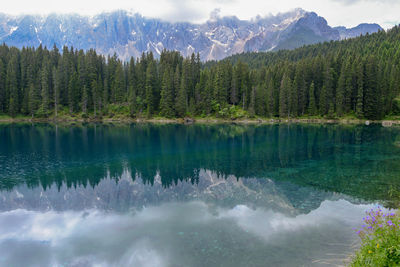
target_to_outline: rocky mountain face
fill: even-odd
[[[307,12],[301,9],[295,9],[294,11],[266,17],[260,17],[250,20],[241,20],[236,17],[213,17],[203,24],[181,23],[172,23],[156,19],[147,18],[140,15],[122,11],[101,14],[91,17],[76,15],[64,15],[52,14],[45,16],[34,16],[30,15],[12,16],[0,14],[0,42],[19,47],[28,46],[36,47],[40,45],[51,47],[55,44],[59,47],[66,45],[85,50],[94,48],[100,53],[107,55],[116,53],[121,59],[128,59],[132,56],[137,58],[144,52],[153,52],[155,56],[160,55],[163,49],[179,51],[186,56],[199,52],[202,60],[218,60],[236,53],[255,51],[270,51],[282,49],[293,49],[305,45],[320,42],[355,37],[362,34],[375,32],[381,29],[380,25],[372,24],[362,24],[350,30],[343,27],[334,28],[330,27],[325,19],[312,12]]]
[[[361,24],[356,27],[348,29],[344,27],[335,27],[334,29],[338,30],[341,39],[345,39],[352,38],[362,35],[364,35],[367,33],[372,33],[377,32],[381,30],[383,30],[381,26],[377,24],[368,24],[364,23],[362,24]]]

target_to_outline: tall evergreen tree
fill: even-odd
[[[328,94],[326,85],[323,85],[323,86],[320,93],[319,100],[319,112],[321,115],[325,115],[328,113],[329,103]]]
[[[272,74],[273,73],[269,72],[267,74],[267,104],[268,116],[272,117],[273,116],[276,114],[275,95],[275,88],[273,79]]]
[[[94,116],[97,117],[97,113],[99,108],[99,96],[100,92],[97,79],[92,79],[91,84],[91,90],[92,94],[93,108]]]
[[[289,117],[290,115],[289,106],[290,104],[289,99],[289,95],[292,89],[291,80],[287,73],[285,73],[282,79],[281,83],[279,99],[279,116],[283,118],[285,117]]]
[[[297,114],[302,115],[305,113],[306,109],[306,98],[307,94],[306,89],[306,84],[304,74],[304,68],[305,68],[304,64],[297,64],[296,70],[295,71],[295,75],[293,83],[292,97],[293,101],[292,105],[293,107],[293,112]]]
[[[364,92],[364,99],[363,108],[364,116],[368,119],[381,119],[381,96],[378,84],[378,72],[376,60],[374,57],[371,56],[367,58],[365,66]]]
[[[212,85],[213,83],[211,75],[209,70],[205,69],[201,74],[201,84],[204,84],[204,89],[201,93],[200,92],[202,101],[201,108],[201,112],[198,112],[208,116],[211,112],[212,96],[212,90],[213,86]]]
[[[47,116],[49,107],[50,99],[50,92],[49,69],[49,64],[47,59],[46,57],[43,61],[42,65],[41,76],[41,99],[42,97],[41,109],[43,113],[43,115]]]
[[[224,73],[224,66],[222,65],[218,67],[217,67],[215,75],[214,86],[214,99],[221,107],[226,105],[227,101],[227,89],[224,85],[225,80]]]
[[[362,62],[361,61],[357,68],[357,74],[356,72],[357,78],[357,88],[356,107],[356,113],[359,118],[362,118],[364,115],[363,110],[364,90],[364,67]]]
[[[123,103],[125,100],[125,90],[126,92],[125,85],[125,80],[124,73],[122,65],[117,63],[115,70],[115,74],[113,75],[114,79],[112,89],[113,102],[116,103]]]
[[[78,111],[78,105],[79,101],[78,99],[79,95],[78,93],[79,87],[78,74],[75,72],[74,71],[69,81],[68,92],[68,101],[69,111],[71,114]]]
[[[230,102],[231,104],[236,105],[238,104],[238,96],[240,79],[239,78],[239,73],[238,68],[234,68],[233,71],[232,79],[231,83]]]
[[[312,82],[309,89],[309,99],[308,114],[313,116],[317,114],[317,109],[315,95],[315,87],[314,82]]]
[[[58,116],[59,103],[60,95],[60,77],[57,75],[59,74],[56,68],[57,67],[53,67],[52,74],[53,83],[54,87],[54,94],[53,92],[54,98],[54,112],[56,119]]]
[[[157,105],[156,101],[157,101],[155,94],[157,84],[156,81],[157,75],[155,62],[154,61],[150,61],[147,67],[146,74],[146,99],[147,111],[147,115],[150,116],[155,112]]]
[[[30,83],[29,88],[29,97],[28,99],[29,103],[28,107],[29,109],[29,113],[33,118],[35,114],[38,111],[40,103],[40,94],[38,88],[32,83]]]
[[[160,110],[161,115],[166,117],[171,118],[175,116],[174,105],[173,84],[173,72],[170,66],[164,72],[162,83],[161,95]]]
[[[81,105],[81,109],[83,113],[87,116],[88,110],[88,99],[89,95],[88,90],[85,84],[82,91]]]
[[[137,111],[137,98],[136,91],[133,85],[132,84],[129,88],[130,93],[129,96],[129,110],[131,118],[136,117]]]
[[[6,69],[2,59],[0,57],[0,113],[4,113],[6,109],[6,102],[7,104],[6,95],[6,79],[5,81],[6,75]]]
[[[175,102],[175,108],[178,116],[181,117],[185,116],[188,110],[188,102],[187,89],[187,85],[185,81],[186,80],[184,75],[187,72],[183,71],[183,76],[182,76],[180,88],[178,90],[177,96]]]
[[[6,80],[6,95],[8,95],[9,102],[8,109],[9,114],[13,117],[17,115],[19,112],[20,96],[18,80],[19,73],[19,69],[18,54],[13,54],[9,62],[7,67]]]
[[[342,116],[345,111],[345,107],[346,103],[345,100],[346,90],[346,86],[348,73],[346,73],[346,66],[343,66],[339,77],[338,86],[336,92],[336,112],[338,116]]]

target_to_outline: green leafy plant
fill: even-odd
[[[399,214],[393,213],[385,213],[379,208],[375,210],[368,211],[363,219],[364,223],[361,230],[356,231],[362,240],[362,245],[360,249],[356,254],[350,266],[358,267],[359,266],[400,266],[400,218]]]

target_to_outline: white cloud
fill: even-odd
[[[253,252],[251,247],[245,247],[249,240],[262,251],[271,251],[279,246],[307,257],[297,259],[293,256],[283,260],[307,260],[311,257],[320,259],[326,256],[326,252],[335,253],[349,253],[351,243],[358,239],[353,228],[360,225],[364,211],[373,206],[357,205],[342,201],[324,201],[319,208],[309,213],[292,217],[279,212],[261,208],[252,209],[244,205],[239,205],[232,208],[220,208],[201,202],[172,203],[146,208],[135,213],[122,214],[97,210],[56,212],[52,211],[40,212],[21,210],[0,213],[0,265],[9,266],[48,266],[69,265],[89,266],[93,264],[100,266],[174,266],[179,265],[192,266],[205,258],[200,254],[200,248],[218,250],[221,246],[233,252],[234,262],[238,262],[243,259],[236,249],[243,253]],[[269,257],[281,259],[283,255],[263,254],[259,254],[264,260]],[[207,255],[217,262],[225,260],[216,253]],[[313,240],[305,248],[303,240]],[[330,247],[335,242],[344,244],[342,246]]]
[[[329,228],[332,230],[336,229],[339,231],[345,227],[350,228],[360,223],[360,214],[371,208],[371,205],[354,205],[344,200],[338,201],[324,201],[318,209],[312,211],[308,214],[302,214],[295,217],[289,217],[281,213],[274,212],[270,210],[263,210],[261,209],[253,210],[244,205],[240,205],[231,210],[221,212],[220,218],[232,218],[244,230],[259,236],[263,237],[266,241],[270,241],[274,236],[278,236],[288,232],[292,234],[310,229],[320,228],[316,232]]]
[[[327,19],[330,25],[335,26],[341,25],[348,26],[355,26],[362,22],[375,22],[380,24],[385,27],[389,27],[399,22],[398,15],[400,11],[400,1],[394,0],[304,0],[300,1],[294,0],[282,0],[278,1],[266,0],[145,0],[147,1],[131,0],[90,0],[86,1],[74,0],[64,1],[38,0],[34,1],[28,0],[13,0],[2,6],[2,12],[14,14],[25,13],[31,13],[40,14],[53,12],[91,14],[92,15],[104,11],[109,11],[117,9],[126,9],[141,13],[146,16],[160,18],[171,21],[181,21],[202,22],[209,18],[210,13],[214,10],[220,8],[221,10],[221,15],[236,15],[240,18],[244,19],[248,19],[259,15],[263,16],[287,11],[299,7],[310,11],[314,11]]]

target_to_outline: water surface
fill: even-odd
[[[68,126],[47,124],[0,124],[0,266],[333,266],[342,265],[359,243],[354,228],[359,227],[364,211],[379,204],[388,208],[399,204],[400,175],[400,129],[377,126],[303,125],[182,125],[132,124],[128,125],[90,124]]]

